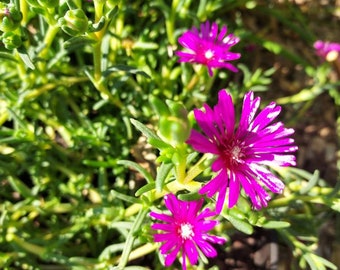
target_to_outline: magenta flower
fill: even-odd
[[[188,50],[182,51],[177,51],[176,54],[180,57],[179,62],[188,62],[201,64],[207,66],[210,77],[213,73],[212,68],[225,68],[235,72],[239,70],[227,61],[239,59],[241,55],[238,53],[230,52],[230,48],[239,42],[239,38],[231,34],[227,35],[227,26],[223,26],[220,32],[218,34],[218,26],[215,22],[210,26],[210,22],[208,21],[200,25],[200,32],[194,27],[181,35],[178,40],[181,45]]]
[[[280,112],[281,108],[273,102],[264,108],[259,114],[255,115],[260,105],[260,97],[255,98],[252,92],[247,93],[244,98],[242,112],[238,128],[235,130],[235,113],[231,95],[222,89],[219,93],[218,103],[212,110],[208,105],[204,105],[204,112],[195,108],[194,113],[197,122],[204,134],[193,129],[187,142],[197,151],[205,153],[211,153],[218,156],[212,165],[212,170],[219,173],[200,189],[199,193],[211,197],[218,193],[216,208],[216,212],[220,213],[223,207],[228,190],[228,208],[233,207],[238,201],[241,185],[256,210],[266,206],[270,197],[263,185],[275,193],[281,193],[284,188],[284,183],[263,165],[287,166],[295,165],[295,157],[291,153],[297,150],[293,139],[288,137],[294,133],[294,129],[288,129],[280,122],[272,123]]]
[[[340,44],[338,43],[325,42],[320,40],[318,40],[314,43],[314,47],[316,51],[317,55],[318,55],[325,60],[328,60],[330,53],[336,53],[336,59],[340,50]],[[329,61],[335,60],[332,56],[330,60]]]
[[[161,245],[160,250],[161,254],[165,255],[165,266],[170,266],[174,261],[178,253],[182,252],[182,266],[184,270],[186,269],[186,256],[192,265],[197,263],[199,254],[198,249],[202,251],[205,256],[210,257],[214,257],[218,254],[210,243],[222,244],[226,242],[226,239],[208,234],[207,232],[217,225],[219,222],[215,220],[207,220],[205,219],[216,215],[216,213],[207,208],[198,213],[203,204],[203,198],[197,201],[179,201],[174,194],[169,194],[164,197],[165,205],[170,211],[171,215],[153,212],[149,213],[151,217],[158,219],[165,223],[156,223],[152,225],[152,228],[156,230],[161,230],[165,233],[154,234],[154,242],[165,242]]]

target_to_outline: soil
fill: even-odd
[[[304,169],[312,173],[317,169],[320,173],[320,177],[324,179],[329,185],[334,187],[339,181],[339,175],[337,164],[339,157],[339,134],[337,134],[337,119],[340,115],[339,107],[334,104],[334,100],[325,92],[311,102],[305,102],[293,108],[283,105],[284,119],[294,118],[298,114],[299,120],[294,126],[296,144],[300,147],[297,156],[297,167]],[[291,269],[292,254],[286,246],[279,242],[275,231],[259,229],[251,236],[236,232],[231,238],[231,247],[227,253],[223,252],[219,253],[219,257],[210,264],[217,265],[219,269],[248,270],[256,269],[261,270],[287,270]],[[273,67],[277,68],[271,88],[277,90],[268,92],[266,99],[273,99],[293,95],[313,82],[307,77],[303,69],[297,64],[280,56],[276,56],[263,49],[254,50],[254,56],[252,61],[253,69],[260,67]],[[302,13],[317,39],[339,42],[340,8],[340,1],[297,1],[268,1],[275,6],[285,5],[289,2]],[[254,32],[265,33],[264,38],[284,44],[290,50],[305,57],[315,64],[319,63],[311,44],[306,44],[290,29],[282,30],[283,26],[279,20],[273,17],[262,17],[260,12],[251,12],[252,16],[249,16],[249,26]],[[320,229],[319,240],[319,254],[330,260],[340,268],[340,244],[333,239],[340,239],[339,232],[336,228],[340,221],[339,215],[327,221]],[[339,62],[334,68],[334,72],[330,76],[332,80],[340,80]],[[286,7],[282,6],[282,11],[286,13]],[[266,27],[265,31],[263,28],[264,20]]]

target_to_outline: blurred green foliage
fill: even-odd
[[[296,116],[289,122],[292,127],[299,122],[299,111],[306,104],[311,107],[320,94],[329,94],[340,111],[339,80],[330,80],[330,74],[334,67],[329,63],[320,64],[301,55],[279,41],[272,40],[265,35],[266,26],[259,32],[249,27],[245,18],[265,15],[271,20],[275,20],[303,42],[305,47],[312,47],[315,36],[308,27],[308,22],[299,8],[287,0],[283,6],[273,1],[236,0],[164,1],[95,0],[91,1],[69,0],[52,1],[34,0],[9,0],[0,2],[0,126],[0,269],[7,269],[112,269],[130,269],[126,265],[133,260],[155,252],[158,247],[152,243],[147,212],[160,203],[160,199],[168,189],[183,191],[182,199],[197,199],[197,184],[186,184],[190,179],[205,180],[210,174],[206,160],[193,153],[184,142],[193,124],[192,109],[201,106],[203,102],[214,103],[218,89],[227,88],[238,101],[247,90],[257,91],[264,97],[271,95],[273,79],[276,69],[273,65],[264,67],[251,65],[254,52],[248,47],[252,45],[259,50],[265,50],[267,55],[289,61],[301,67],[313,82],[292,95],[276,94],[277,102],[295,110]],[[250,234],[258,227],[277,230],[283,243],[287,244],[296,259],[291,265],[305,270],[307,263],[311,269],[337,269],[334,265],[316,254],[318,229],[326,219],[336,216],[339,223],[339,186],[332,188],[315,173],[309,173],[302,169],[291,168],[277,171],[287,185],[284,196],[274,198],[267,209],[257,212],[252,211],[248,200],[242,199],[236,208],[223,211],[219,233],[228,237],[235,229]],[[213,20],[226,25],[242,39],[236,49],[243,54],[239,64],[240,74],[231,74],[225,70],[217,71],[214,77],[209,77],[205,68],[178,63],[174,53],[177,48],[177,38],[182,32],[206,20]],[[163,269],[157,256],[152,256],[148,266],[152,269]],[[130,266],[134,269],[146,269],[141,266]]]

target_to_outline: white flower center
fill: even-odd
[[[241,161],[240,160],[242,157],[243,156],[241,152],[241,148],[238,146],[234,146],[231,151],[232,159],[237,161]]]
[[[189,239],[193,237],[194,236],[193,227],[191,224],[187,223],[182,223],[179,228],[179,233],[182,238],[186,240],[187,239]]]
[[[212,50],[207,50],[204,55],[205,55],[206,60],[207,59],[209,59],[213,58],[214,54]]]
[[[221,151],[222,150],[221,154],[227,168],[232,168],[239,165],[244,163],[246,158],[246,151],[243,146],[243,143],[238,142],[228,141],[224,142],[226,143],[222,145]]]

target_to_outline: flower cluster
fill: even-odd
[[[215,22],[211,24],[208,21],[200,25],[200,31],[195,27],[191,30],[187,31],[180,36],[178,40],[181,45],[187,50],[183,51],[177,51],[176,54],[180,57],[179,62],[187,62],[201,64],[207,66],[210,76],[214,75],[213,74],[212,68],[225,68],[235,72],[239,70],[228,61],[239,59],[241,55],[230,51],[230,48],[239,42],[239,38],[231,34],[227,35],[227,26],[223,26],[220,32],[218,32],[218,26]]]
[[[291,136],[294,132],[294,129],[286,128],[282,122],[275,121],[281,110],[280,106],[272,102],[258,113],[260,105],[260,97],[255,98],[253,92],[249,92],[244,96],[242,111],[238,126],[236,123],[234,106],[231,95],[226,90],[220,90],[218,96],[218,103],[212,108],[205,103],[203,109],[194,109],[194,115],[198,126],[202,129],[202,133],[193,129],[186,143],[199,152],[212,154],[216,157],[211,166],[216,175],[198,191],[201,195],[205,194],[210,198],[217,194],[216,207],[215,212],[207,208],[199,212],[203,205],[204,198],[196,201],[181,201],[173,194],[169,194],[164,197],[165,206],[169,210],[170,214],[151,212],[150,216],[161,221],[163,223],[154,223],[151,229],[163,231],[163,233],[154,233],[154,241],[162,243],[160,250],[161,254],[165,255],[165,266],[170,266],[180,252],[182,257],[182,267],[186,270],[186,259],[192,264],[197,264],[199,254],[203,254],[208,257],[213,257],[217,255],[216,251],[211,244],[224,244],[227,240],[207,233],[218,224],[217,220],[209,219],[221,212],[228,197],[228,208],[235,206],[239,198],[242,188],[251,201],[254,208],[259,209],[266,206],[270,198],[268,190],[274,193],[282,193],[285,184],[271,172],[266,166],[295,166],[295,158],[293,154],[297,149]],[[186,32],[179,38],[179,43],[189,51],[177,51],[180,62],[198,63],[207,66],[210,76],[213,76],[212,68],[226,68],[236,73],[237,68],[228,62],[239,58],[241,54],[230,52],[230,48],[240,40],[232,34],[226,35],[228,28],[224,25],[219,33],[217,23],[202,23],[200,28],[201,32],[196,28]]]

